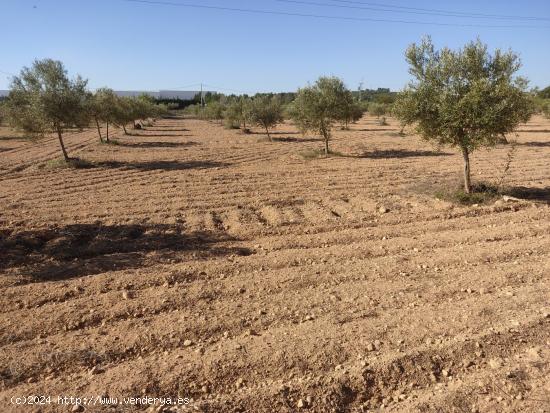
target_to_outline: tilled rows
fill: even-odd
[[[126,137],[116,131],[117,145],[100,145],[92,130],[66,136],[70,154],[90,162],[84,169],[50,169],[43,165],[58,155],[57,140],[47,139],[3,152],[0,196],[0,305],[1,398],[7,402],[3,411],[30,411],[8,404],[9,397],[21,394],[188,397],[198,411],[296,412],[384,411],[544,411],[548,384],[550,238],[549,179],[547,121],[536,118],[520,132],[507,185],[523,189],[524,200],[461,207],[433,197],[436,189],[457,179],[461,158],[451,149],[436,151],[412,136],[398,137],[395,123],[382,127],[367,117],[347,131],[337,131],[331,146],[345,156],[307,160],[301,154],[322,147],[322,142],[296,133],[291,125],[281,125],[273,143],[260,134],[244,135],[209,122],[168,118]],[[473,158],[474,180],[498,182],[510,146],[502,146],[490,152],[480,151]],[[86,406],[86,411],[113,411],[111,406]],[[136,411],[136,407],[120,405],[114,411]],[[60,411],[58,406],[44,406],[40,411]]]

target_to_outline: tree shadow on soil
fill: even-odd
[[[518,186],[505,189],[506,194],[517,198],[536,201],[541,201],[550,202],[550,187],[541,188],[533,187],[528,187]]]
[[[300,134],[300,132],[296,132],[280,131],[270,131],[270,135],[296,135]],[[268,135],[263,131],[251,131],[245,134],[254,135]]]
[[[420,151],[412,150],[414,151],[404,150],[375,150],[370,152],[366,152],[355,157],[361,158],[378,159],[399,158],[422,157],[452,156],[452,154],[450,153],[435,151]]]
[[[32,139],[31,137],[19,136],[0,136],[0,141],[10,141],[14,140],[15,141],[24,141]]]
[[[139,137],[146,137],[144,138],[151,137],[175,137],[182,136],[179,134],[165,134],[167,133],[161,134],[149,134],[141,133],[143,134],[137,133],[129,132],[124,136]]]
[[[372,128],[354,129],[350,129],[350,131],[372,132],[385,131],[399,131],[399,129],[395,128],[385,128],[381,127],[379,128]]]
[[[167,128],[158,128],[160,127],[154,128],[150,128],[149,127],[142,129],[145,131],[167,132],[187,132],[191,130],[184,128],[173,128],[175,129]]]
[[[550,147],[550,141],[546,142],[533,141],[529,142],[517,142],[516,144],[521,146],[536,147]]]
[[[177,170],[200,169],[204,169],[226,167],[230,165],[229,163],[210,161],[152,161],[148,162],[124,161],[116,161],[107,161],[89,162],[83,161],[79,167],[84,169],[98,167],[136,169],[145,171],[158,170]]]
[[[181,226],[160,224],[154,225],[121,225],[75,224],[62,227],[17,232],[10,230],[0,231],[0,270],[19,268],[19,272],[30,276],[30,281],[54,281],[96,274],[108,271],[136,268],[160,262],[182,261],[189,258],[200,259],[231,255],[245,256],[254,253],[247,248],[227,246],[227,242],[240,241],[224,233],[204,232],[184,233]]]
[[[304,138],[284,137],[273,137],[272,140],[276,142],[315,142],[322,141],[322,139],[320,138]]]
[[[117,146],[135,148],[169,148],[186,147],[198,145],[200,144],[192,141],[188,142],[122,142],[118,141]]]

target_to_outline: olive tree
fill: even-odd
[[[358,121],[362,118],[364,112],[362,107],[358,101],[354,100],[351,93],[347,97],[346,104],[342,106],[342,112],[340,115],[340,120],[343,129],[349,129],[349,123],[354,123]]]
[[[377,117],[378,118],[380,118],[380,116],[384,116],[387,113],[386,104],[374,102],[369,104],[369,109],[368,109],[370,114]]]
[[[142,94],[138,97],[131,100],[131,112],[133,116],[133,125],[134,129],[140,129],[143,125],[143,121],[153,118],[157,115],[157,106],[154,99],[150,96],[146,94]]]
[[[223,120],[225,107],[220,101],[213,100],[206,104],[204,111],[205,118],[212,121],[216,121],[220,122]]]
[[[331,131],[334,123],[342,120],[342,114],[347,106],[352,92],[347,89],[342,80],[336,77],[320,77],[315,84],[299,89],[291,111],[292,117],[297,126],[302,132],[311,131],[317,132],[323,137],[325,145],[325,155],[328,156],[329,152],[329,141],[331,137]]]
[[[24,67],[19,76],[13,77],[10,93],[7,102],[7,111],[12,125],[32,133],[39,133],[56,132],[64,158],[67,162],[69,158],[63,140],[63,133],[67,128],[75,126],[81,127],[87,124],[88,120],[86,115],[87,81],[78,76],[73,79],[69,78],[62,62],[49,59],[35,60],[30,68]]]
[[[396,100],[391,107],[391,114],[400,121],[400,130],[399,134],[404,136],[404,128],[408,125],[412,125],[415,121],[415,116],[414,118],[416,104],[412,94],[405,91],[399,95],[399,99]]]
[[[151,109],[151,115],[154,119],[152,120],[155,120],[155,118],[166,117],[170,115],[170,104],[158,103],[159,104],[154,104]]]
[[[2,101],[0,101],[0,124],[1,126],[5,118],[5,111],[6,113],[5,103]]]
[[[251,102],[249,111],[251,123],[264,128],[269,140],[272,141],[269,129],[275,127],[276,125],[284,120],[283,113],[283,108],[280,99],[275,96],[261,95],[255,97]]]
[[[467,194],[472,190],[470,174],[470,153],[480,147],[493,147],[508,133],[512,132],[520,123],[528,121],[533,111],[532,101],[526,92],[528,81],[515,75],[521,66],[518,56],[511,51],[503,52],[497,49],[492,55],[488,51],[488,47],[479,41],[469,43],[459,50],[451,50],[447,48],[436,50],[429,36],[419,44],[413,44],[406,50],[406,59],[410,66],[409,71],[414,78],[398,98],[398,109],[396,113],[405,124],[415,123],[417,133],[424,139],[442,145],[457,147],[462,152],[464,163],[464,189]]]
[[[116,123],[117,115],[118,98],[111,88],[100,88],[91,96],[89,101],[90,113],[96,125],[99,136],[101,142],[103,142],[103,138],[101,133],[100,122],[106,123],[106,141],[109,142],[109,123]]]
[[[247,122],[250,117],[250,99],[243,96],[235,100],[228,105],[224,115],[227,122],[233,125],[239,125],[243,132],[247,133]]]
[[[135,116],[137,116],[136,120],[147,120],[151,123],[155,122],[156,118],[167,116],[169,113],[169,105],[160,103],[157,103],[154,97],[145,93],[142,93],[135,102],[134,106]],[[177,109],[177,102],[176,104],[175,104]],[[174,105],[172,103],[172,108]]]
[[[129,134],[128,133],[126,127],[127,124],[134,121],[134,99],[130,97],[117,97],[116,104],[114,112],[114,124],[123,129],[125,135]]]
[[[149,100],[140,97],[136,98],[132,97],[119,97],[113,114],[114,123],[123,129],[125,135],[129,134],[127,133],[126,125],[132,123],[135,128],[141,127],[136,123],[140,120],[143,120],[157,115],[157,108]]]

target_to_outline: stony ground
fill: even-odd
[[[140,411],[148,406],[114,405],[61,406],[56,404],[18,406],[9,402],[12,396],[38,395],[118,398],[136,396],[189,398],[189,404],[164,411],[243,412],[550,412],[550,121],[536,117],[521,129],[504,184],[517,200],[496,200],[467,207],[436,198],[437,189],[454,184],[461,170],[461,158],[453,149],[436,150],[412,135],[400,137],[396,122],[380,127],[374,118],[365,118],[348,131],[337,131],[331,145],[340,154],[326,159],[311,156],[323,145],[316,137],[299,135],[291,125],[279,126],[271,143],[259,132],[248,135],[195,119],[166,119],[126,137],[116,130],[117,145],[101,145],[94,130],[68,132],[66,141],[69,153],[89,162],[79,169],[56,168],[50,161],[60,155],[55,137],[31,142],[4,128],[0,130],[0,405],[1,412]],[[475,182],[500,182],[511,146],[501,145],[496,150],[475,152],[472,161]]]

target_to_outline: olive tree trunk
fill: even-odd
[[[269,141],[272,141],[272,139],[267,126],[264,126],[266,130],[266,131]]]
[[[109,142],[109,122],[107,122],[106,125],[106,141]]]
[[[470,167],[469,152],[467,148],[463,147],[462,150],[463,157],[464,161],[464,189],[467,194],[471,193],[471,182]]]
[[[329,131],[323,126],[321,127],[321,132],[324,139],[324,143],[325,145],[324,149],[325,153],[325,156],[328,157],[329,153],[329,142],[330,136]]]
[[[128,133],[126,129],[126,127],[123,123],[122,127],[125,135],[128,135]]]
[[[102,139],[101,131],[98,119],[97,118],[97,117],[94,118],[96,125],[97,129],[100,140],[100,142],[103,142],[103,137]]]
[[[67,163],[69,161],[69,157],[65,148],[62,136],[62,130],[60,126],[57,126],[56,129],[57,129],[57,133],[60,145],[63,153],[64,159]]]

